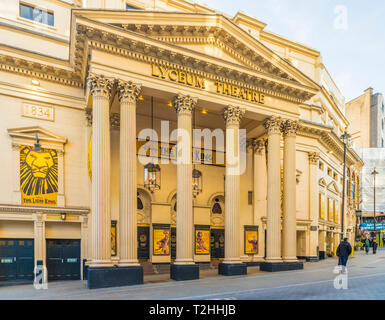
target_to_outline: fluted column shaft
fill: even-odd
[[[194,243],[193,228],[193,213],[192,190],[192,114],[198,99],[179,94],[174,100],[174,104],[177,114],[178,131],[177,158],[177,206],[176,229],[176,257],[175,264],[179,264],[183,265],[190,264],[194,264],[193,257],[193,247]]]
[[[140,85],[131,82],[119,81],[118,86],[118,91],[120,103],[120,196],[119,205],[120,209],[119,216],[119,258],[119,266],[126,266],[139,265],[137,258],[137,217],[136,213],[137,207],[137,191],[136,158],[136,102],[141,89]]]
[[[92,202],[91,206],[92,234],[91,267],[105,267],[112,266],[111,257],[111,229],[110,206],[110,131],[109,108],[109,100],[111,89],[112,81],[101,76],[97,75],[90,75],[89,82],[93,100],[92,147]]]
[[[253,207],[254,225],[259,225],[259,229],[258,236],[259,234],[258,245],[258,254],[254,256],[253,261],[259,261],[263,260],[264,254],[264,231],[262,227],[261,217],[266,215],[267,206],[266,208],[267,190],[267,169],[266,164],[265,143],[264,139],[253,140],[253,183],[254,197],[253,201],[254,205]]]
[[[226,167],[225,190],[225,257],[223,263],[228,263],[232,264],[237,263],[242,263],[240,256],[240,221],[239,217],[240,211],[240,183],[239,166],[240,156],[239,125],[245,111],[237,107],[229,106],[224,109],[223,115],[226,123]],[[238,161],[233,161],[238,158]]]
[[[280,129],[282,122],[281,118],[272,117],[264,121],[264,125],[268,133],[268,162],[267,185],[267,202],[266,245],[266,262],[281,262],[281,216],[280,193],[281,189],[280,164],[280,143],[281,133]]]
[[[282,126],[284,141],[283,186],[283,192],[284,190],[283,199],[283,244],[282,257],[284,261],[291,262],[297,261],[296,244],[296,133],[298,129],[298,121],[287,120]]]
[[[323,251],[319,245],[319,234],[318,230],[319,220],[319,199],[318,182],[318,178],[317,174],[318,168],[319,153],[313,152],[308,153],[309,161],[309,173],[310,177],[309,181],[309,218],[312,222],[311,221],[311,225],[317,227],[315,231],[310,231],[310,253],[309,251],[310,256],[317,257],[317,246],[319,246],[319,250]]]

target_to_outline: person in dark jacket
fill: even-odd
[[[342,266],[342,273],[345,273],[345,270],[348,259],[352,251],[352,248],[350,244],[347,240],[347,238],[344,238],[339,245],[336,253],[339,258],[339,262]]]
[[[378,245],[375,238],[374,240],[373,238],[373,242],[372,246],[373,250],[373,254],[376,254],[376,252]]]

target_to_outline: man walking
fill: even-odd
[[[352,251],[352,248],[350,244],[347,240],[347,238],[344,238],[342,242],[339,245],[337,249],[337,255],[339,258],[339,262],[342,266],[342,273],[345,273],[345,270],[348,258]]]
[[[373,250],[373,254],[376,254],[376,252],[378,245],[375,238],[374,240],[373,238],[373,242],[372,246]]]
[[[365,243],[365,251],[368,256],[369,252],[370,242],[368,238],[366,238]]]

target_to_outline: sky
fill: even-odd
[[[236,0],[205,0],[201,2],[214,9],[233,16],[240,10],[267,24],[266,30],[315,49],[320,52],[324,64],[344,96],[346,102],[362,94],[367,88],[372,87],[374,93],[379,92],[385,94],[385,0]]]

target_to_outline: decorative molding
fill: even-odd
[[[103,75],[91,74],[90,73],[87,79],[87,82],[90,88],[91,94],[94,96],[101,96],[105,97],[109,99],[111,95],[112,90],[112,86],[114,85],[115,80],[113,79],[107,78]]]
[[[281,132],[281,127],[284,120],[280,117],[273,116],[264,120],[263,125],[269,135],[272,134],[280,134]]]
[[[181,113],[191,114],[193,111],[197,103],[198,99],[194,97],[190,97],[189,95],[178,94],[174,99],[173,101],[173,105],[175,109],[178,114]]]
[[[113,130],[119,130],[120,128],[120,114],[118,113],[110,113],[110,128]]]
[[[118,96],[120,103],[124,102],[128,102],[133,103],[131,102],[136,102],[138,98],[141,91],[141,84],[137,84],[132,82],[133,81],[124,81],[119,79],[117,83],[118,91]]]
[[[74,215],[88,215],[91,209],[87,208],[73,208],[65,207],[61,208],[55,207],[38,207],[32,206],[12,205],[0,204],[0,213],[11,213],[22,214],[26,213],[30,214],[43,213],[54,213],[59,214],[64,213]]]
[[[320,157],[320,153],[318,152],[309,152],[308,155],[309,160],[310,164],[315,165],[317,165]]]
[[[254,153],[261,155],[262,155],[266,145],[266,140],[264,139],[259,139],[254,138],[251,142]]]
[[[230,125],[235,125],[239,126],[240,123],[245,113],[245,110],[240,108],[241,107],[229,105],[223,109],[223,111],[222,115],[225,121],[227,126]]]
[[[281,130],[284,136],[296,136],[297,133],[299,129],[299,121],[293,120],[287,120],[281,123]]]

